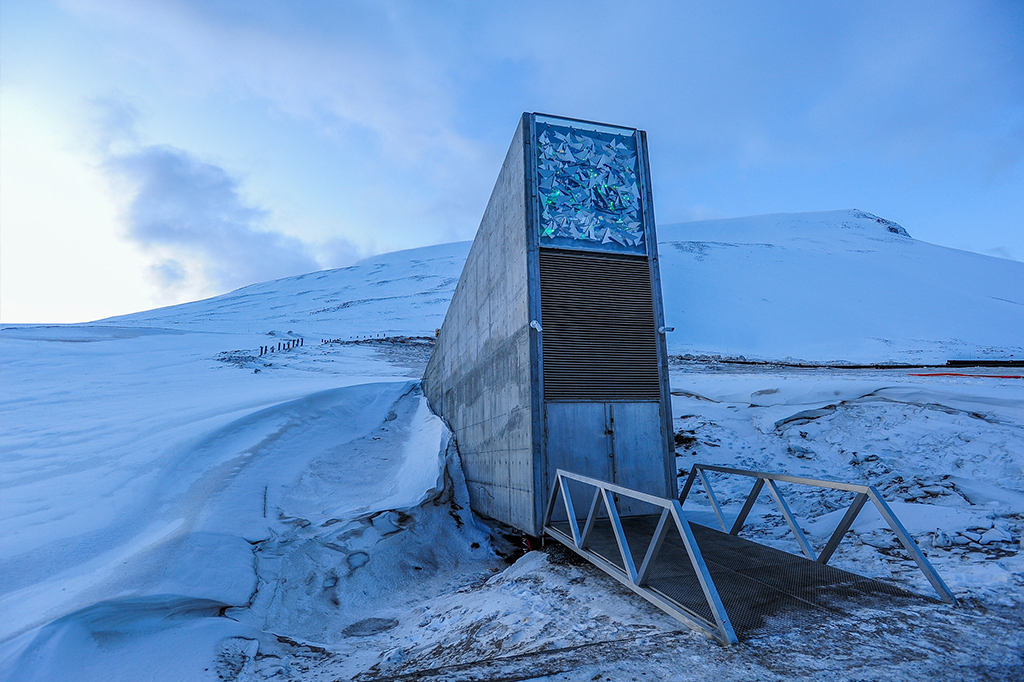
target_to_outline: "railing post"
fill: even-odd
[[[893,530],[904,547],[925,575],[941,598],[948,603],[955,605],[957,601],[951,590],[947,587],[903,525],[895,515],[889,506],[873,486],[868,486],[868,493],[876,507],[889,526]]]
[[[757,478],[754,485],[751,490],[746,499],[739,515],[735,521],[732,528],[729,532],[732,535],[737,535],[742,528],[754,504],[764,485],[764,479]]]
[[[555,480],[552,485],[548,503],[545,512],[543,525],[546,526],[550,524],[552,519],[556,503],[560,485],[559,484],[560,478],[556,472]]]
[[[700,465],[694,464],[691,469],[683,488],[679,496],[678,501],[683,504],[691,489],[698,471]]]
[[[573,536],[573,540],[576,546],[580,548],[581,538],[578,523],[576,519],[573,503],[566,484],[563,477],[559,475],[560,488],[569,523]]]
[[[773,480],[766,479],[766,487],[780,509],[784,517],[794,534],[804,554],[812,561],[816,561],[816,556],[814,551],[796,520],[784,498]]]
[[[600,487],[595,487],[595,490],[581,538],[580,548],[585,549],[588,545],[590,536],[597,518],[597,512],[602,495],[602,491]]]
[[[671,510],[676,526],[709,606],[719,630],[720,636],[725,643],[734,643],[738,641],[715,585],[695,539],[692,530],[679,502],[675,500]]]
[[[723,532],[728,532],[725,520],[722,511],[706,474],[701,468],[698,472],[699,477],[712,505],[715,514],[722,528]]]
[[[650,569],[660,552],[667,535],[670,513],[668,509],[663,509],[654,534],[646,552],[637,576],[636,584],[639,586],[644,586],[648,580]]]
[[[637,572],[619,515],[614,501],[607,489],[602,488],[601,492],[612,526],[615,539],[619,549],[625,571],[633,583],[636,584],[637,576]]]
[[[858,515],[868,498],[867,493],[859,492],[856,497],[830,538],[826,545],[817,559],[818,563],[826,564],[833,554]]]

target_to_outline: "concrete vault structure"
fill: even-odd
[[[432,409],[446,420],[456,437],[474,510],[535,536],[542,534],[544,509],[558,468],[655,495],[674,497],[676,492],[665,331],[645,132],[633,129],[537,114],[524,114],[513,137],[424,375],[424,389]],[[623,501],[622,514],[629,515],[628,502]]]

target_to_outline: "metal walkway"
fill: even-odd
[[[702,480],[724,529],[720,531],[687,521],[680,501],[656,497],[594,479],[559,470],[545,518],[545,533],[569,547],[669,614],[727,645],[755,632],[784,627],[844,611],[844,607],[876,599],[922,598],[892,585],[828,566],[827,561],[867,500],[879,500],[886,510],[882,514],[918,563],[945,602],[955,603],[954,597],[874,488],[695,464],[681,498],[685,499],[695,480]],[[819,557],[813,552],[776,484],[777,480],[857,492],[854,503]],[[806,557],[797,556],[737,536],[758,494],[766,486],[799,540]],[[747,476],[757,479],[739,517],[729,532],[705,471]],[[587,514],[578,515],[574,501],[589,501]]]

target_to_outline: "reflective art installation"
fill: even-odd
[[[541,245],[643,254],[645,247],[636,139],[632,131],[620,133],[609,127],[569,127],[548,122],[538,117],[537,123],[538,187],[541,194]]]

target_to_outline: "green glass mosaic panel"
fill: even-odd
[[[559,125],[537,121],[538,184],[541,204],[541,245],[635,253],[646,253],[642,219],[640,183],[635,136]]]

